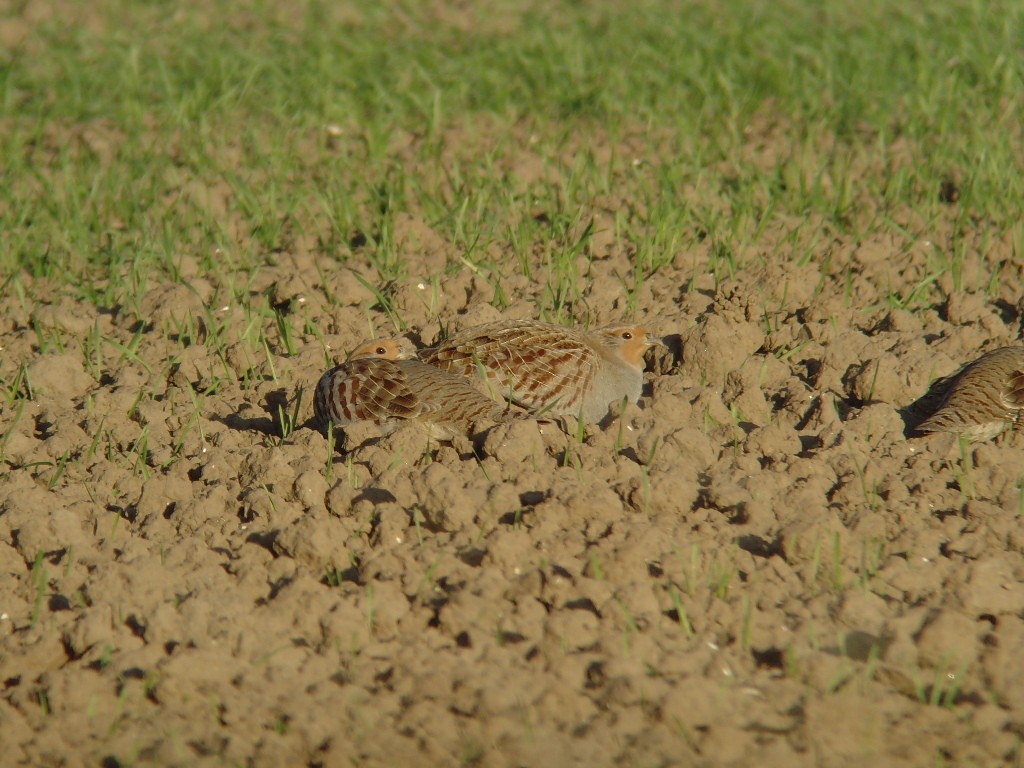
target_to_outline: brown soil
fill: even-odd
[[[638,287],[632,313],[623,286],[632,284],[630,254],[610,231],[610,212],[626,202],[609,197],[596,212],[598,229],[579,265],[577,317],[597,323],[638,316],[669,344],[651,355],[645,396],[609,426],[572,434],[530,421],[499,425],[460,445],[430,445],[415,427],[381,437],[371,429],[351,429],[329,472],[325,437],[303,427],[278,444],[278,411],[304,390],[300,422],[310,415],[310,392],[326,363],[318,334],[300,336],[298,354],[250,358],[244,333],[250,320],[224,287],[183,262],[190,284],[152,284],[139,309],[148,320],[133,359],[105,345],[101,374],[84,355],[91,329],[128,346],[138,330],[129,313],[107,313],[56,293],[36,306],[9,305],[0,328],[0,375],[12,383],[25,362],[33,398],[0,410],[5,465],[0,494],[0,732],[4,762],[70,766],[137,762],[173,765],[743,765],[832,766],[1004,765],[1018,760],[1024,719],[1024,538],[1020,529],[1022,458],[1019,435],[962,450],[953,437],[907,438],[915,403],[933,378],[1021,335],[1020,268],[1009,235],[968,251],[965,276],[1003,270],[994,295],[956,291],[939,305],[896,309],[885,298],[909,293],[931,270],[931,250],[948,246],[957,209],[928,226],[902,221],[921,238],[909,246],[883,231],[859,241],[823,227],[805,227],[802,242],[787,238],[794,222],[768,227],[741,257],[747,264],[733,279],[705,274],[714,247],[685,232],[686,250]],[[374,297],[352,274],[374,275],[358,247],[343,267],[309,247],[278,256],[250,285],[253,299],[291,308],[296,328],[315,326],[337,357],[375,331],[394,332]],[[424,344],[443,328],[493,319],[494,280],[466,268],[437,283],[429,277],[460,262],[458,249],[411,210],[396,217],[393,236],[412,273],[392,291],[394,306]],[[507,277],[508,317],[534,317],[548,278],[540,255],[532,279]],[[573,157],[539,159],[525,138],[507,161],[510,183],[526,187]],[[784,136],[751,128],[749,153],[765,153]],[[63,332],[64,346],[41,353],[34,325]],[[168,333],[190,313],[201,321],[190,346]],[[211,323],[222,325],[223,359],[213,353]],[[613,153],[628,165],[638,142],[630,138]],[[925,300],[953,290],[947,273]],[[809,248],[814,258],[798,268],[793,255]],[[145,433],[149,456],[131,452]]]

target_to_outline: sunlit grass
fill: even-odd
[[[416,211],[474,263],[492,269],[496,285],[516,270],[546,284],[541,311],[561,318],[585,290],[571,265],[579,254],[587,255],[594,216],[611,195],[613,242],[635,253],[635,283],[707,237],[718,255],[706,268],[734,274],[770,223],[814,214],[838,232],[862,233],[908,208],[927,222],[948,214],[942,185],[956,184],[954,238],[941,251],[960,284],[964,243],[976,215],[988,216],[996,230],[1013,225],[1022,195],[1015,162],[1022,59],[1018,44],[1021,10],[1014,4],[899,5],[878,0],[870,3],[717,3],[713,8],[649,2],[634,11],[611,4],[524,8],[506,30],[485,24],[463,30],[422,10],[365,4],[338,10],[325,3],[296,3],[288,14],[253,7],[242,24],[226,5],[185,4],[170,16],[154,7],[111,1],[95,9],[97,24],[40,23],[7,58],[0,85],[1,139],[7,166],[0,182],[3,267],[60,282],[89,303],[138,313],[138,300],[155,281],[178,278],[183,253],[220,280],[257,267],[282,250],[311,247],[334,259],[367,261],[379,290],[416,267],[399,260],[390,231],[397,212]],[[495,265],[486,255],[493,244],[511,247],[514,258]],[[509,169],[527,159],[540,173],[524,179]],[[750,141],[759,136],[776,137],[769,154]]]

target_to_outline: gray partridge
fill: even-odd
[[[446,371],[460,375],[483,377],[494,397],[510,401],[537,415],[578,416],[587,422],[597,422],[604,418],[611,404],[622,401],[637,402],[641,396],[645,352],[648,347],[662,342],[638,325],[619,325],[590,330],[581,330],[538,321],[519,320],[493,322],[465,329],[451,336],[437,346],[420,352],[421,359]]]
[[[316,387],[314,409],[316,421],[324,429],[328,423],[341,427],[360,421],[372,422],[391,432],[403,420],[424,424],[434,439],[449,440],[455,436],[468,434],[474,422],[485,420],[502,421],[508,418],[505,409],[479,391],[466,379],[413,359],[402,359],[400,355],[411,354],[411,345],[405,349],[399,339],[369,341],[357,348],[349,359],[323,374]]]
[[[1019,423],[1024,409],[1024,347],[1014,346],[996,349],[969,363],[953,374],[933,383],[933,391],[944,392],[938,409],[916,428],[918,432],[927,433],[944,431],[962,433],[972,442],[988,440],[1000,434],[1008,425]]]

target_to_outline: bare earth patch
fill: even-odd
[[[949,243],[956,210],[903,252],[887,230],[858,241],[840,233],[775,220],[751,243],[735,276],[707,274],[714,245],[689,232],[673,262],[635,286],[630,254],[610,234],[610,212],[631,203],[609,194],[594,215],[595,233],[577,263],[576,317],[593,323],[643,319],[669,346],[651,354],[643,398],[607,426],[567,434],[551,423],[519,422],[492,427],[461,445],[432,445],[413,427],[385,436],[354,428],[333,457],[323,436],[307,426],[313,386],[329,362],[372,334],[395,332],[373,293],[354,276],[374,274],[358,243],[344,266],[301,244],[252,277],[246,290],[278,307],[295,331],[295,352],[255,353],[246,337],[250,320],[228,290],[183,260],[182,283],[151,284],[139,309],[149,324],[56,293],[38,306],[9,306],[0,327],[0,376],[23,381],[22,396],[0,410],[4,478],[0,488],[0,727],[6,760],[37,765],[91,765],[103,760],[178,765],[733,765],[832,766],[1002,765],[1012,763],[1024,731],[1024,541],[1020,528],[1022,459],[1020,435],[965,449],[948,435],[908,439],[915,403],[934,378],[1021,335],[1021,273],[1008,238],[968,251],[964,275],[1001,274],[995,293],[955,292],[940,305],[897,306],[928,275],[930,250]],[[412,209],[396,216],[391,236],[411,273],[387,297],[419,342],[434,342],[443,329],[504,317],[532,317],[544,299],[546,264],[538,257],[530,280],[509,265],[502,281],[460,265],[460,250]],[[525,189],[572,159],[536,157],[526,137],[502,171]],[[749,153],[774,157],[786,140],[773,125],[750,128]],[[615,147],[595,145],[630,168],[641,143],[634,137]],[[290,413],[300,388],[299,429],[280,440],[281,413]],[[192,190],[197,204],[224,205],[216,190]],[[90,345],[93,327],[122,346]],[[492,305],[499,282],[510,306],[501,314]],[[454,130],[443,151],[460,146]]]

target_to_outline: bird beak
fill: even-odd
[[[647,335],[645,344],[648,346],[660,346],[668,349],[666,344],[661,337],[651,335]]]

